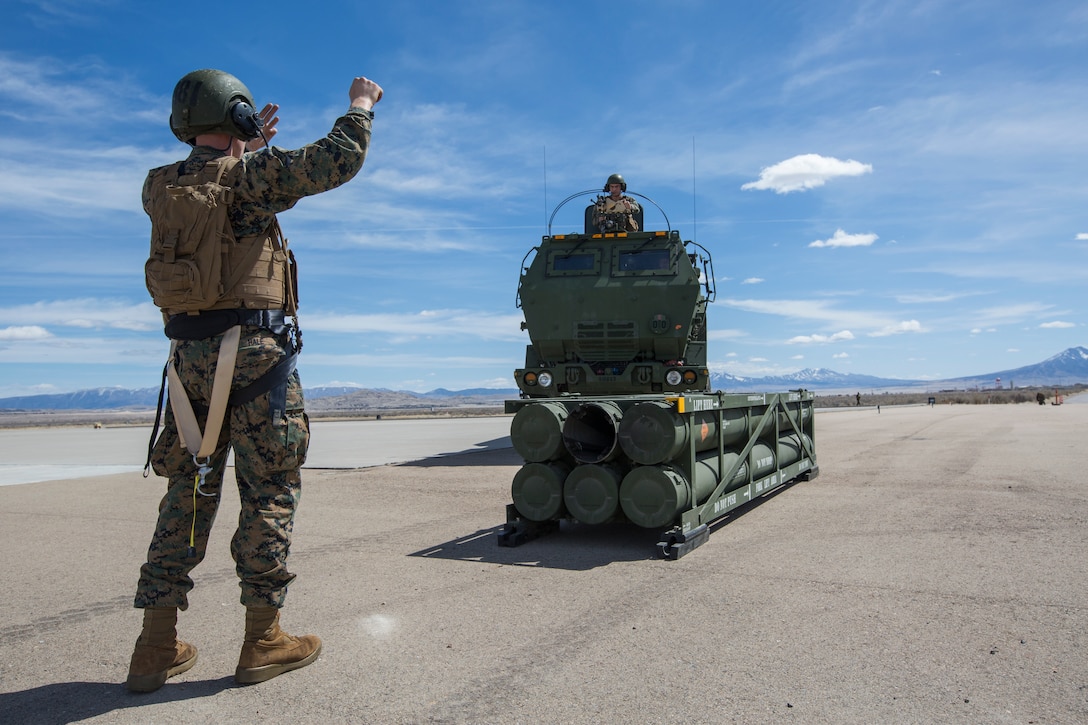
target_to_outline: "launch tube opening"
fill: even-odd
[[[618,426],[623,413],[617,406],[609,402],[582,404],[571,413],[563,425],[562,435],[564,444],[577,461],[584,463],[600,463],[611,459],[615,454],[618,447]]]

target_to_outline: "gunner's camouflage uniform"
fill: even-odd
[[[623,228],[618,228],[610,231],[622,232],[627,231],[640,231],[634,216],[641,211],[640,205],[633,199],[625,195],[616,200],[609,196],[599,197],[596,203],[596,215],[594,219],[594,224],[600,224],[602,220],[609,216],[623,215],[622,220]]]
[[[301,494],[300,468],[305,461],[310,436],[298,374],[294,371],[288,380],[285,414],[273,422],[267,392],[246,403],[230,407],[201,492],[194,494],[197,466],[180,440],[169,403],[163,431],[153,447],[152,465],[155,472],[170,479],[146,561],[142,566],[134,606],[188,608],[187,594],[193,585],[189,572],[202,560],[221,497],[225,462],[233,446],[241,509],[231,548],[240,582],[242,605],[281,607],[293,575],[286,568],[296,508]],[[245,155],[223,181],[235,194],[229,216],[236,238],[257,235],[269,228],[277,212],[291,208],[300,198],[332,189],[350,180],[360,169],[366,157],[371,131],[370,114],[351,109],[325,138],[294,151],[274,147]],[[204,430],[221,335],[204,339],[178,341],[174,358],[177,371]],[[243,325],[232,389],[244,388],[290,353],[289,331],[279,335],[259,327]],[[184,163],[186,173],[196,173],[206,162],[222,156],[222,152],[197,146]],[[168,168],[151,170],[143,192],[144,209],[148,210],[153,177]],[[195,554],[189,555],[191,532]]]

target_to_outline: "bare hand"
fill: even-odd
[[[251,152],[256,151],[266,145],[266,140],[269,141],[276,135],[277,131],[276,127],[280,118],[276,115],[280,107],[276,104],[266,104],[258,115],[262,123],[263,137],[258,137],[247,142],[246,146],[246,150]]]
[[[351,107],[369,109],[381,99],[383,95],[383,89],[376,83],[364,77],[355,77],[352,83],[349,92],[349,97],[351,100]]]

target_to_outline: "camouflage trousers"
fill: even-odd
[[[159,506],[158,520],[146,561],[142,566],[134,604],[138,609],[152,606],[188,608],[187,595],[194,585],[189,573],[203,560],[220,501],[228,453],[233,447],[235,472],[240,501],[239,521],[230,546],[240,584],[242,605],[282,607],[288,585],[295,577],[286,569],[295,513],[301,494],[300,466],[304,463],[309,441],[309,424],[298,374],[293,371],[287,382],[286,410],[276,421],[271,419],[268,391],[245,404],[228,407],[217,447],[207,462],[211,470],[196,491],[198,468],[188,450],[181,444],[171,407],[168,402],[163,431],[153,446],[152,465],[154,472],[169,479],[167,491]],[[221,335],[205,339],[178,342],[174,362],[203,430],[210,400]],[[242,331],[232,389],[238,390],[259,378],[288,353],[286,335],[276,335],[256,327],[245,326]]]

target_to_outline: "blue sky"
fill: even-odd
[[[510,387],[528,340],[514,299],[520,262],[545,232],[550,208],[570,194],[600,186],[613,171],[664,209],[671,225],[712,252],[719,294],[709,313],[711,369],[743,376],[782,374],[809,367],[898,378],[937,379],[1016,368],[1086,342],[1088,261],[1088,6],[1081,2],[725,2],[690,0],[625,3],[437,1],[218,4],[213,11],[118,0],[8,0],[0,32],[0,234],[5,272],[0,290],[0,397],[110,386],[156,386],[168,345],[142,282],[150,228],[138,196],[146,170],[187,154],[168,129],[170,95],[177,78],[198,67],[218,67],[240,76],[261,103],[281,104],[278,145],[293,148],[321,137],[345,108],[351,77],[364,74],[383,85],[370,155],[361,174],[344,187],[301,202],[280,219],[300,262],[304,348],[300,369],[305,386],[344,384],[411,390]],[[581,210],[557,217],[554,232],[574,231]]]

